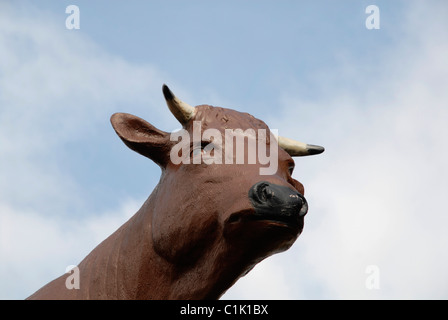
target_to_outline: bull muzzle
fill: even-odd
[[[286,186],[277,185],[266,181],[261,181],[252,186],[249,191],[249,198],[255,210],[255,216],[257,219],[270,220],[283,223],[294,226],[300,224],[302,219],[306,214],[308,210],[308,205],[306,200],[301,193]]]

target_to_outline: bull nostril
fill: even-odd
[[[265,202],[266,202],[268,198],[266,190],[266,189],[265,187],[262,191],[262,194],[261,199]]]
[[[267,198],[266,186],[265,186],[261,188],[260,189],[260,194],[261,192],[260,199],[264,202],[266,202],[268,197]]]
[[[273,193],[271,189],[268,184],[264,182],[257,185],[256,185],[255,189],[257,197],[260,202],[265,203],[273,196]]]
[[[273,191],[269,186],[265,186],[263,189],[263,200],[265,201],[269,201],[269,199],[271,199],[274,195]]]

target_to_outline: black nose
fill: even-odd
[[[249,197],[255,209],[255,214],[261,218],[277,220],[288,222],[293,222],[299,218],[305,216],[308,210],[308,205],[306,200],[303,195],[289,187],[273,184],[264,180],[253,185],[249,191]]]

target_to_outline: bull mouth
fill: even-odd
[[[269,214],[254,214],[252,218],[253,220],[260,221],[269,222],[272,224],[276,225],[289,227],[294,229],[301,228],[303,225],[303,219],[301,218],[297,215],[292,216],[294,215],[285,216],[287,215]]]
[[[304,219],[296,210],[295,214],[286,214],[286,212],[270,211],[266,211],[261,213],[260,211],[257,212],[254,208],[250,208],[234,213],[227,219],[226,224],[230,225],[235,224],[242,222],[250,222],[263,223],[268,226],[272,226],[285,227],[294,230],[302,230],[304,223]]]

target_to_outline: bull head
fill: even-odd
[[[170,140],[170,134],[156,128],[144,120],[132,115],[120,113],[112,116],[111,121],[116,132],[126,145],[135,151],[155,161],[162,169],[162,177],[155,191],[156,195],[151,210],[151,228],[154,250],[162,257],[182,270],[192,268],[199,263],[206,266],[222,279],[213,282],[227,283],[208,297],[217,297],[242,274],[251,269],[255,264],[271,254],[285,250],[291,246],[303,229],[303,220],[308,208],[305,198],[303,185],[291,176],[294,165],[293,156],[304,156],[323,153],[324,147],[307,144],[278,136],[278,170],[272,176],[260,176],[258,170],[260,163],[236,165],[220,164],[209,165],[199,164],[173,164],[170,160],[169,153],[177,141]],[[265,123],[248,114],[222,108],[205,105],[193,107],[177,98],[167,86],[163,84],[163,92],[169,109],[187,132],[193,134],[193,122],[198,121],[202,124],[202,131],[211,128],[219,130],[224,138],[224,130],[230,128],[270,130]],[[265,143],[271,144],[277,141],[270,133]],[[234,274],[229,278],[222,274]],[[188,150],[193,154],[195,150]]]

